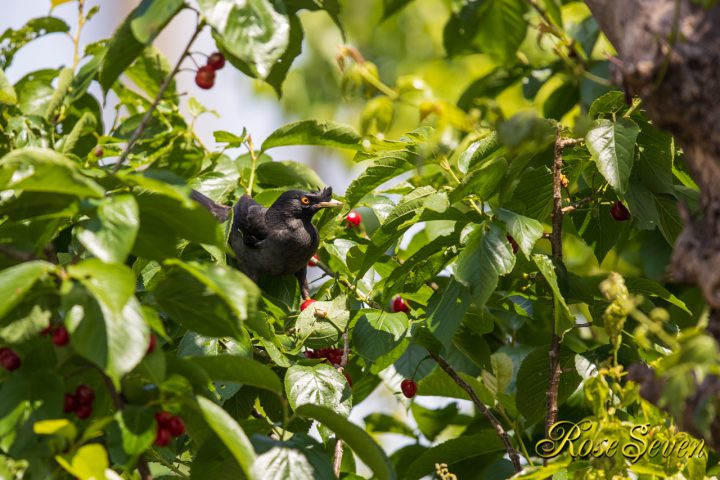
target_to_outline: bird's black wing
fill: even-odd
[[[233,234],[238,231],[242,234],[244,244],[251,247],[257,247],[268,235],[269,230],[265,218],[266,208],[255,201],[247,195],[243,195],[234,206],[233,217]]]
[[[214,216],[218,219],[221,223],[227,221],[230,211],[230,207],[225,205],[221,205],[216,203],[210,198],[195,190],[192,190],[190,195],[192,199],[196,201],[206,208]]]

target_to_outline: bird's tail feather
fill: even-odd
[[[215,203],[212,199],[195,190],[191,190],[191,198],[199,203],[204,207],[214,216],[221,222],[227,221],[229,217],[231,207],[226,206]]]

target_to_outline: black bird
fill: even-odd
[[[236,256],[238,268],[256,283],[262,275],[276,276],[293,274],[297,277],[303,299],[310,298],[307,277],[307,264],[319,246],[319,237],[317,229],[311,222],[312,217],[322,208],[339,207],[343,203],[332,199],[332,187],[326,187],[320,192],[306,192],[295,190],[284,192],[269,208],[265,208],[247,195],[243,195],[233,207],[233,219],[229,242]],[[191,197],[205,207],[221,222],[227,221],[230,213],[230,207],[218,204],[199,192],[192,190]]]

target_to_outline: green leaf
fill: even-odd
[[[533,254],[532,259],[553,291],[554,313],[555,314],[554,325],[555,333],[562,338],[566,332],[572,329],[576,323],[574,317],[570,312],[568,307],[558,285],[558,278],[551,259],[547,255]]]
[[[415,189],[402,199],[398,204],[388,215],[382,225],[373,235],[363,258],[361,267],[356,274],[356,278],[361,278],[402,234],[415,224],[417,219],[425,208],[425,203],[438,193],[432,186],[424,186]]]
[[[440,463],[451,464],[488,453],[504,450],[504,446],[494,430],[486,429],[472,435],[464,435],[441,443],[423,452],[410,466],[404,477],[410,480],[418,479],[432,474],[435,470],[435,465]]]
[[[44,117],[46,121],[51,121],[55,111],[59,108],[68,92],[73,79],[73,68],[66,67],[59,72],[57,85],[44,113]]]
[[[453,379],[442,370],[437,367],[432,373],[422,379],[418,383],[418,395],[429,396],[440,396],[467,400],[471,400],[467,392],[457,385]],[[460,377],[469,385],[473,388],[482,402],[487,405],[491,405],[495,402],[493,395],[483,383],[475,378],[463,372],[457,372]]]
[[[399,175],[417,167],[420,157],[417,153],[408,149],[403,150],[383,151],[377,156],[372,157],[373,163],[362,171],[359,176],[354,179],[346,190],[345,198],[349,207],[353,207],[369,193],[374,189],[389,180]],[[358,156],[363,156],[360,152]]]
[[[326,364],[318,364],[314,366],[293,365],[287,370],[284,381],[286,393],[291,407],[296,410],[303,405],[309,404],[322,406],[344,416],[349,415],[352,403],[351,390],[344,376],[333,367]]]
[[[630,292],[646,295],[664,300],[669,303],[679,308],[692,315],[692,313],[684,302],[658,283],[648,278],[638,277],[624,277],[625,283]]]
[[[216,337],[225,336],[239,336],[243,322],[248,321],[252,327],[263,328],[257,325],[257,305],[260,295],[257,285],[239,271],[226,266],[196,263],[186,263],[179,260],[168,260],[165,265],[165,275],[153,289],[156,299],[162,308],[175,320],[179,322],[187,328],[203,335]],[[266,324],[261,332],[267,329]]]
[[[556,129],[555,122],[551,120],[543,118],[538,118],[533,112],[520,112],[509,119],[498,123],[497,128],[498,141],[507,147],[510,151],[522,153],[527,152],[534,154],[553,143],[556,135]]]
[[[465,52],[482,52],[486,53],[502,64],[510,64],[515,63],[516,52],[526,35],[527,25],[523,17],[527,7],[522,0],[494,0],[483,2],[469,2],[451,16],[444,28],[443,37],[443,42],[446,52],[451,56]]]
[[[290,28],[289,39],[287,48],[279,60],[274,64],[265,80],[268,84],[272,86],[279,98],[282,94],[282,86],[287,76],[289,70],[294,60],[301,54],[304,35],[302,24],[297,15],[292,14],[288,16]]]
[[[639,127],[630,120],[622,118],[615,122],[608,120],[597,120],[595,125],[586,135],[585,139],[587,147],[596,163],[598,170],[618,194],[623,195],[627,191],[630,174],[633,166],[635,141],[640,131]]]
[[[500,276],[511,272],[515,264],[515,258],[510,245],[502,231],[495,224],[485,224],[474,228],[457,260],[456,279],[471,290],[475,304],[479,308],[483,306],[497,286],[498,281]]]
[[[484,202],[496,194],[504,177],[508,167],[507,162],[504,158],[499,157],[481,165],[479,168],[471,170],[467,175],[462,178],[461,182],[450,194],[450,200],[452,204],[462,200],[470,194]]]
[[[527,257],[530,257],[534,245],[542,236],[544,232],[542,223],[534,219],[520,215],[505,209],[499,209],[496,213],[499,219],[505,223],[507,231],[515,240],[520,248]]]
[[[283,3],[279,1],[263,0],[251,0],[240,2],[233,0],[199,0],[198,4],[206,20],[213,30],[223,49],[247,65],[254,76],[263,79],[268,78],[272,68],[283,55],[288,47],[290,32],[290,23]]]
[[[136,238],[139,227],[139,215],[137,203],[132,195],[123,194],[106,198],[99,202],[96,213],[90,219],[79,224],[75,231],[79,241],[88,251],[103,261],[109,263],[116,262],[121,263],[125,261],[131,250]]]
[[[491,370],[482,370],[483,383],[496,399],[498,395],[503,394],[512,381],[513,373],[513,363],[511,358],[506,354],[502,352],[497,352],[491,355]]]
[[[152,445],[156,435],[156,424],[152,410],[146,407],[140,407],[132,405],[128,405],[114,414],[115,422],[108,430],[108,448],[113,458],[121,458],[124,464],[136,461],[137,456],[144,452]]]
[[[139,301],[134,295],[135,279],[131,271],[125,265],[104,263],[97,259],[88,259],[67,268],[70,277],[80,282],[92,295],[97,304],[90,303],[86,301],[76,303],[80,308],[72,308],[66,322],[71,333],[72,344],[79,353],[99,366],[117,383],[122,376],[134,368],[145,356],[149,339],[149,330],[143,316]]]
[[[461,153],[458,159],[458,168],[462,173],[466,173],[481,161],[485,159],[500,148],[497,138],[497,134],[493,131],[483,138],[472,143],[471,143],[469,147]]]
[[[549,350],[547,346],[537,348],[528,354],[522,362],[518,371],[516,382],[517,387],[516,404],[517,408],[527,420],[527,424],[531,425],[544,417],[547,404],[547,389],[549,378]],[[558,406],[562,404],[575,390],[580,383],[581,379],[575,368],[575,354],[571,351],[563,348],[560,352],[560,363],[563,373],[560,378],[558,393]]]
[[[676,240],[683,228],[682,222],[679,216],[676,199],[668,195],[656,195],[655,200],[656,209],[659,215],[659,229],[669,245],[674,245]]]
[[[232,417],[224,409],[213,402],[203,397],[197,396],[196,400],[203,416],[210,427],[226,446],[241,467],[248,479],[262,478],[254,475],[253,470],[253,466],[256,460],[256,456],[251,443],[244,431]]]
[[[0,320],[6,316],[11,310],[21,303],[24,298],[32,289],[38,280],[42,278],[50,272],[54,271],[56,267],[47,261],[37,260],[19,264],[1,271],[0,272],[0,296],[3,300],[0,304]]]
[[[465,311],[469,308],[471,301],[470,291],[464,286],[453,278],[444,289],[436,291],[432,296],[428,302],[427,311],[427,325],[429,329],[437,339],[447,346],[451,341],[463,318]]]
[[[352,331],[352,340],[354,351],[371,362],[375,362],[381,357],[389,353],[401,344],[408,331],[408,318],[404,312],[391,313],[374,310],[366,312],[356,323]]]
[[[253,436],[253,443],[258,454],[257,458],[253,466],[254,477],[266,480],[304,480],[308,479],[323,480],[334,480],[335,478],[329,456],[319,443],[302,434],[294,434],[288,441],[277,441],[267,437]]]
[[[318,301],[303,310],[298,317],[295,326],[298,336],[306,346],[314,348],[326,347],[337,344],[342,334],[346,329],[350,317],[350,313],[347,307],[347,297],[343,296],[339,296],[331,301]],[[327,313],[324,315],[315,315],[318,311]]]
[[[17,104],[18,99],[14,89],[11,83],[10,83],[2,69],[0,69],[0,104],[9,105],[13,105]]]
[[[284,126],[274,131],[264,142],[262,146],[263,151],[274,147],[292,145],[320,145],[357,150],[361,149],[361,138],[355,130],[348,126],[328,121],[304,120]]]
[[[213,380],[230,381],[265,389],[280,395],[282,392],[282,383],[275,373],[268,367],[256,361],[235,355],[214,355],[216,356],[192,357],[187,358],[190,362],[200,367],[207,372],[208,376]]]
[[[411,0],[383,0],[383,13],[381,21],[383,21],[392,16],[402,9],[407,5],[413,1]]]
[[[258,185],[269,187],[283,187],[287,188],[296,187],[307,190],[318,190],[323,188],[325,184],[319,176],[308,165],[293,161],[274,161],[264,163],[257,166],[256,172]]]
[[[62,141],[60,148],[61,153],[71,153],[75,148],[81,136],[89,134],[93,132],[97,125],[97,118],[90,112],[86,111],[75,124],[70,132]]]
[[[104,57],[99,76],[99,81],[103,91],[107,92],[120,75],[141,55],[146,46],[150,45],[159,33],[184,5],[184,0],[169,0],[165,1],[143,0],[139,6],[130,14],[114,34],[110,42],[107,52]]]
[[[494,99],[500,95],[505,90],[525,77],[528,72],[523,68],[510,68],[503,66],[499,66],[498,68],[472,82],[462,94],[457,103],[458,107],[465,111],[468,111],[479,104],[478,99],[488,98]]]
[[[130,80],[147,94],[148,98],[153,99],[157,96],[164,81],[171,71],[171,68],[167,59],[160,50],[151,45],[143,50],[141,54],[125,72]],[[175,81],[173,80],[165,91],[165,95],[170,98],[176,93]]]
[[[442,408],[435,409],[431,409],[423,407],[416,402],[412,402],[411,407],[413,417],[422,435],[432,442],[435,441],[436,437],[458,417],[459,411],[456,403],[451,403]]]
[[[70,441],[74,441],[77,435],[77,429],[73,423],[66,419],[52,419],[50,420],[46,420],[38,421],[33,424],[33,432],[40,435],[59,435]]]
[[[381,413],[372,413],[364,417],[363,422],[365,425],[365,429],[370,433],[392,433],[404,435],[411,438],[415,437],[414,431],[402,420],[387,414]]]
[[[240,148],[245,141],[247,136],[245,128],[239,136],[229,132],[221,130],[216,131],[212,132],[216,143],[226,143],[228,148]]]
[[[303,416],[315,419],[330,429],[351,448],[356,455],[374,472],[374,478],[381,480],[391,480],[396,478],[392,465],[383,451],[363,429],[351,423],[342,416],[327,408],[319,405],[307,404],[299,408],[296,413]]]
[[[99,444],[95,443],[82,446],[71,455],[59,456],[55,456],[55,460],[67,471],[80,480],[93,480],[102,478],[106,478],[106,471],[109,467],[109,461],[107,453],[104,447]]]
[[[52,150],[35,148],[26,148],[12,151],[0,159],[0,188],[7,189],[40,192],[51,192],[67,194],[81,197],[102,198],[106,191],[96,183],[78,172],[75,164],[66,157]]]
[[[609,91],[593,101],[588,112],[589,118],[594,119],[620,113],[627,109],[624,92],[620,91]]]

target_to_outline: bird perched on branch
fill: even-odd
[[[242,196],[232,209],[233,213],[232,224],[229,242],[236,256],[238,268],[256,283],[262,275],[276,276],[293,274],[297,277],[303,299],[310,298],[307,277],[307,264],[319,246],[319,237],[317,229],[311,222],[312,217],[323,208],[341,207],[342,203],[332,198],[332,187],[327,187],[320,192],[306,192],[295,190],[284,192],[269,208],[265,208],[247,195]],[[210,211],[219,221],[224,222],[229,218],[231,207],[220,205],[201,193],[193,190],[190,196]]]

